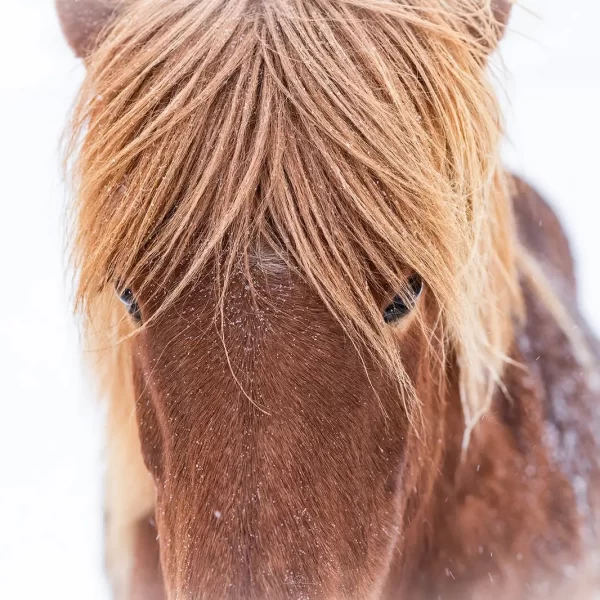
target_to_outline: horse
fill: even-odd
[[[66,165],[74,193],[69,215],[70,249],[76,281],[76,306],[101,392],[107,401],[106,565],[116,598],[241,600],[312,599],[506,600],[592,597],[600,572],[600,348],[580,314],[569,242],[551,208],[531,186],[506,171],[498,155],[503,123],[489,75],[489,57],[503,36],[512,2],[500,0],[56,0],[65,37],[87,68],[67,134]]]

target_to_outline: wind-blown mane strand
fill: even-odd
[[[511,208],[498,155],[500,121],[495,98],[485,76],[485,57],[500,33],[490,7],[478,0],[461,0],[446,11],[438,0],[421,0],[417,3],[368,0],[197,1],[137,0],[125,4],[95,53],[89,57],[89,71],[73,121],[73,150],[77,202],[72,209],[75,232],[74,259],[79,275],[78,305],[93,319],[108,320],[98,312],[113,282],[134,282],[140,290],[178,274],[178,283],[155,308],[159,313],[208,268],[219,268],[214,290],[224,299],[229,279],[240,270],[251,280],[253,259],[266,245],[312,286],[355,343],[366,350],[406,388],[407,382],[393,329],[383,322],[377,294],[402,290],[410,272],[419,273],[441,314],[446,349],[456,355],[460,364],[465,414],[470,425],[488,406],[512,339],[513,318],[522,310],[515,265],[518,248]],[[406,396],[413,407],[418,406],[409,389]]]

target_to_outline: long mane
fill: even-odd
[[[418,410],[418,400],[409,388],[393,329],[383,323],[376,290],[402,290],[409,272],[419,273],[439,311],[444,356],[455,356],[459,366],[465,416],[469,428],[488,407],[502,373],[522,305],[516,267],[519,250],[507,186],[499,157],[501,126],[496,100],[486,75],[486,58],[500,32],[488,2],[461,0],[455,2],[368,0],[137,0],[125,3],[88,63],[88,74],[73,119],[71,152],[76,193],[73,209],[74,259],[78,274],[78,305],[94,322],[94,330],[108,329],[113,323],[99,307],[111,305],[115,282],[133,282],[145,289],[178,271],[178,283],[160,303],[159,312],[207,269],[214,267],[216,292],[224,299],[230,277],[241,270],[251,279],[251,261],[258,247],[268,247],[309,283],[356,344],[367,351],[402,384],[409,405]]]

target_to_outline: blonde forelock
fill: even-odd
[[[459,362],[465,414],[469,426],[486,410],[501,375],[521,302],[515,266],[516,240],[512,211],[498,155],[501,130],[497,104],[486,75],[485,60],[499,33],[489,1],[293,0],[136,0],[126,3],[98,50],[89,58],[89,72],[74,116],[72,152],[76,199],[73,209],[74,257],[79,279],[78,305],[94,317],[99,298],[117,279],[148,288],[185,264],[185,270],[158,310],[162,310],[191,282],[212,265],[219,265],[218,292],[224,298],[231,275],[244,268],[257,245],[266,245],[309,283],[358,347],[368,352],[402,384],[408,406],[419,407],[406,377],[393,329],[385,325],[372,290],[382,281],[392,290],[402,290],[409,272],[419,273],[439,310],[445,355],[454,354]]]

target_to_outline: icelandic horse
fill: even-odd
[[[501,37],[510,11],[508,0],[56,0],[63,31],[88,71],[71,123],[67,160],[74,187],[70,236],[77,283],[77,305],[108,407],[106,564],[116,598],[239,600],[304,599],[493,600],[587,598],[598,584],[600,526],[600,384],[597,342],[580,316],[569,244],[554,213],[533,189],[504,170],[499,158],[501,118],[488,77],[488,57]]]

